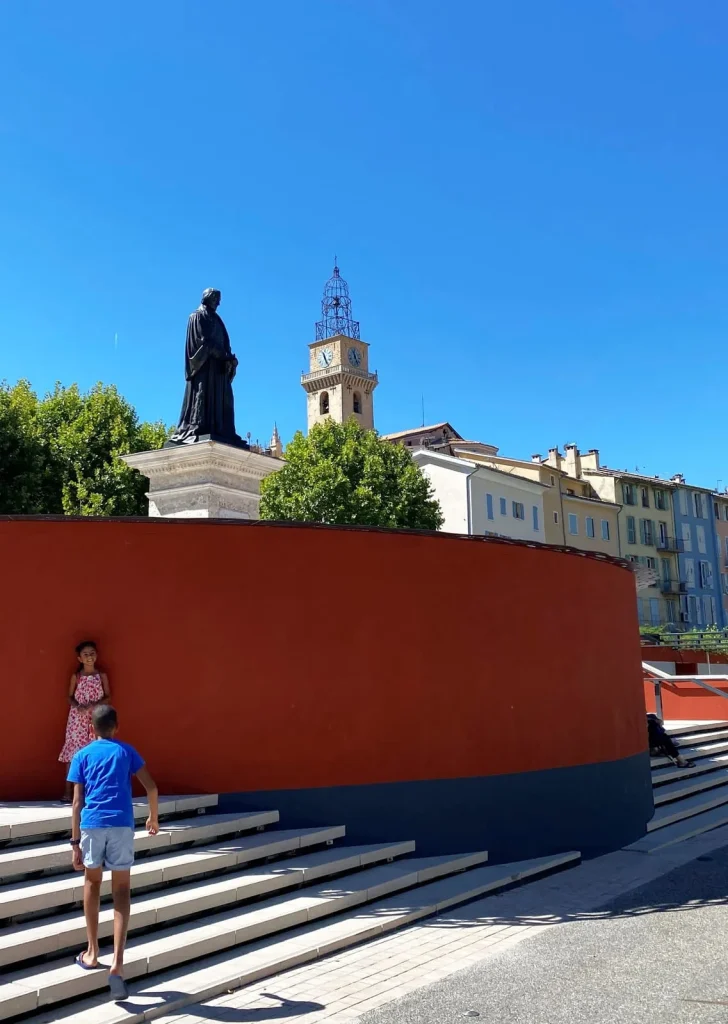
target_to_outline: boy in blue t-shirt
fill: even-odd
[[[158,793],[157,788],[142,759],[134,748],[117,740],[118,720],[115,708],[101,704],[92,710],[92,722],[96,739],[73,756],[67,780],[74,785],[71,844],[74,870],[85,870],[84,907],[88,940],[87,950],[79,954],[75,961],[82,969],[99,969],[98,925],[101,882],[104,868],[111,870],[114,913],[114,954],[108,978],[112,996],[117,1001],[127,998],[128,993],[123,976],[123,958],[130,913],[130,871],[134,858],[134,823],[131,782],[135,774],[147,792],[150,813],[145,826],[151,836],[158,832]]]

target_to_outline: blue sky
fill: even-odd
[[[728,370],[728,138],[724,129],[728,99],[728,9],[723,0],[521,0],[518,4],[480,0],[205,0],[129,0],[116,4],[27,0],[3,5],[3,60],[0,66],[0,268],[4,297],[0,343],[0,378],[28,377],[40,392],[55,382],[115,382],[143,417],[176,422],[181,399],[185,319],[209,284],[223,289],[222,313],[241,363],[236,389],[238,430],[266,439],[276,418],[285,441],[305,422],[305,397],[298,381],[335,251],[381,380],[375,399],[376,424],[383,433],[419,424],[422,394],[428,423],[448,418],[463,435],[499,445],[504,454],[523,456],[574,440],[583,448],[599,447],[608,464],[663,475],[681,471],[696,483],[726,485],[723,412]]]

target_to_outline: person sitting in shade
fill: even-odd
[[[677,767],[694,767],[694,762],[688,760],[680,754],[678,747],[672,737],[666,731],[663,723],[655,713],[648,713],[647,720],[650,755],[654,757],[663,756],[669,758]]]

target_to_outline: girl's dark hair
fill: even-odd
[[[97,646],[94,640],[84,640],[75,647],[76,656],[80,656],[82,650],[87,647],[90,647],[97,651]]]

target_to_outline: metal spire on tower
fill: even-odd
[[[322,311],[322,319],[315,324],[316,330],[315,340],[321,340],[341,334],[354,339],[360,339],[360,327],[359,322],[352,319],[352,309],[348,286],[345,280],[341,278],[335,256],[335,263],[332,277],[326,283],[321,305]]]

